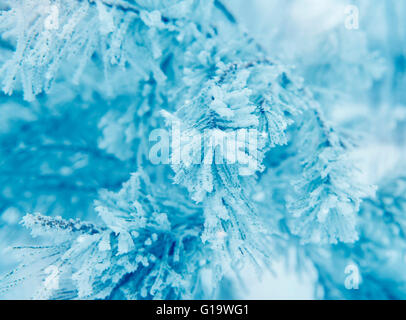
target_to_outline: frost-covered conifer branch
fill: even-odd
[[[198,208],[188,204],[190,211],[177,212],[178,206],[166,201],[157,201],[159,194],[149,184],[148,178],[142,173],[137,173],[128,181],[118,193],[102,192],[96,204],[96,208],[105,225],[102,229],[89,224],[38,215],[29,215],[24,218],[24,225],[32,229],[33,235],[45,237],[52,241],[55,245],[23,249],[27,252],[25,262],[15,271],[6,276],[2,281],[2,294],[12,294],[12,290],[27,285],[31,281],[35,281],[35,285],[27,293],[29,297],[48,299],[84,298],[89,299],[112,298],[141,299],[150,298],[167,299],[192,298],[195,291],[199,294],[199,270],[210,267],[210,254],[202,245],[200,239],[201,225]],[[51,266],[55,271],[56,285],[50,287],[46,270]],[[180,204],[186,201],[178,198]],[[27,264],[27,258],[32,262]]]
[[[329,242],[334,243],[338,241],[353,242],[358,238],[356,227],[357,220],[356,216],[362,199],[374,195],[374,187],[363,182],[358,169],[348,158],[349,151],[334,129],[327,125],[317,110],[303,121],[297,132],[296,147],[299,151],[295,160],[301,173],[299,178],[293,178],[293,193],[287,195],[287,209],[292,215],[288,220],[288,224],[293,234],[298,235],[306,242],[311,241],[317,243]],[[290,162],[290,171],[294,163]]]
[[[403,267],[404,253],[406,249],[405,208],[406,204],[405,193],[405,176],[401,176],[387,179],[380,187],[375,198],[368,198],[362,203],[358,220],[358,225],[360,237],[356,244],[341,244],[323,248],[312,246],[306,248],[306,253],[312,260],[318,272],[318,281],[323,288],[325,297],[331,299],[403,299],[406,286],[406,280]],[[349,273],[338,273],[333,270],[341,269],[346,270],[350,265],[358,283],[358,290],[347,290],[346,278]]]
[[[8,1],[8,7],[2,11],[0,23],[8,59],[0,59],[3,90],[12,99],[21,91],[32,109],[16,106],[27,113],[25,117],[4,122],[10,127],[23,121],[35,123],[29,137],[18,138],[12,146],[7,166],[15,160],[25,161],[39,172],[32,175],[37,185],[43,176],[58,180],[66,186],[61,176],[78,177],[72,186],[88,188],[90,195],[98,188],[112,186],[112,191],[102,190],[94,207],[102,221],[101,227],[77,221],[38,215],[26,215],[24,225],[53,245],[27,246],[24,264],[1,281],[2,294],[12,295],[24,285],[28,297],[66,299],[146,299],[213,298],[222,280],[233,272],[237,273],[249,263],[270,265],[279,245],[294,245],[310,259],[319,273],[319,281],[327,290],[335,283],[330,268],[318,256],[327,252],[342,262],[338,248],[350,248],[355,240],[363,241],[366,231],[357,230],[358,214],[363,198],[372,196],[373,188],[357,179],[354,163],[348,156],[350,149],[341,136],[324,118],[320,107],[301,79],[279,61],[269,58],[263,47],[241,31],[232,13],[219,1],[170,0],[156,1],[71,0],[51,1]],[[180,143],[171,153],[172,169],[147,163],[148,132],[163,126],[164,119],[168,126],[178,124]],[[64,129],[59,135],[42,131],[41,117],[47,118],[52,128],[75,127],[75,121],[85,123],[78,132]],[[135,166],[145,169],[133,175],[118,192],[115,187]],[[38,157],[35,161],[28,158],[32,150],[37,150]],[[39,137],[32,144],[36,149],[29,149],[31,137]],[[74,209],[75,196],[66,199]],[[227,141],[226,145],[215,146],[219,139]],[[14,198],[13,190],[6,193],[8,200]],[[176,185],[167,186],[171,174]],[[56,197],[55,208],[63,201]],[[361,208],[361,220],[364,213],[365,203]],[[47,104],[47,111],[37,108]],[[77,174],[84,167],[84,176]]]

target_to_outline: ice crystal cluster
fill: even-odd
[[[299,278],[308,277],[312,299],[406,299],[406,94],[406,4],[391,1],[293,0],[0,0],[0,272],[0,298],[67,299],[193,299],[246,298],[246,274],[254,272],[258,278],[282,264]],[[271,297],[277,297],[281,285],[289,287],[292,279],[264,284]]]

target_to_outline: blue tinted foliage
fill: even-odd
[[[342,1],[328,0],[325,8],[347,12],[348,16],[330,23],[302,21],[297,12],[312,16],[315,6],[304,8],[300,1],[253,1],[252,9],[244,10],[245,3],[239,0],[0,0],[0,273],[0,298],[69,299],[195,299],[244,298],[244,278],[251,270],[260,275],[272,270],[277,261],[290,261],[298,275],[313,275],[312,298],[341,299],[406,299],[406,195],[405,164],[406,122],[404,21],[406,6],[390,1],[375,7],[361,0],[346,8]],[[251,10],[263,7],[268,14],[267,20]],[[260,21],[273,32],[264,34]],[[384,34],[387,27],[394,33]]]

